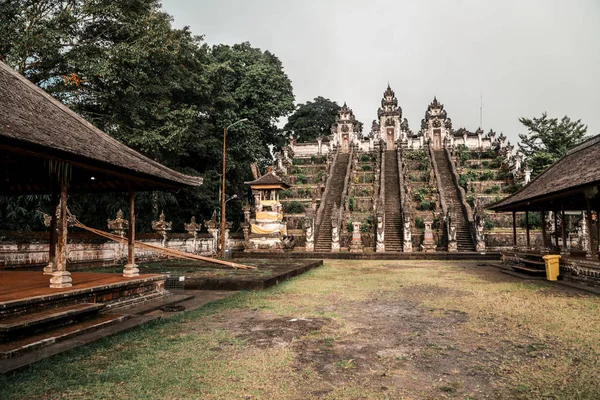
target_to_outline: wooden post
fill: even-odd
[[[58,198],[55,186],[52,184],[51,203],[50,211],[51,215],[50,227],[49,248],[49,254],[48,265],[44,267],[44,275],[52,275],[56,268],[56,242],[57,216]]]
[[[592,224],[592,212],[591,208],[590,201],[586,196],[586,202],[587,210],[586,214],[587,220],[587,225],[589,241],[586,257],[588,259],[592,259],[594,254],[594,238]]]
[[[50,288],[59,288],[70,287],[72,286],[70,274],[66,269],[67,259],[67,236],[68,232],[67,227],[67,186],[66,182],[61,182],[60,207],[58,222],[58,236],[56,252],[56,268],[50,280]]]
[[[124,268],[123,273],[123,277],[134,277],[139,276],[139,270],[135,262],[135,196],[135,192],[131,191],[129,193],[129,218],[128,241],[128,256],[127,263]]]
[[[554,214],[554,224],[555,246],[558,250],[559,248],[559,243],[558,224],[558,213],[555,209]]]
[[[566,240],[567,242],[566,233],[566,218],[564,209],[564,205],[561,205],[561,220],[562,246],[561,253],[567,253],[567,245]]]
[[[513,244],[516,251],[517,248],[517,241],[516,222],[516,211],[513,211],[512,213],[513,225]]]
[[[530,236],[529,217],[529,210],[526,210],[525,216],[526,222],[526,246],[528,252],[530,249]]]
[[[596,218],[597,232],[597,236],[598,244],[596,249],[600,254],[600,210],[596,210]]]
[[[543,240],[542,246],[541,253],[547,252],[548,245],[547,241],[546,220],[546,212],[542,210],[541,212],[542,230],[542,242]]]

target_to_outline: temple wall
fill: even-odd
[[[67,251],[68,263],[75,264],[93,263],[98,264],[114,264],[125,263],[127,255],[127,245],[114,242],[93,240],[94,241],[75,241],[68,244]],[[0,268],[4,267],[43,266],[47,265],[49,247],[48,243],[23,243],[4,241],[0,244]],[[174,237],[166,240],[166,247],[210,257],[216,253],[216,243],[212,237],[206,235],[197,238],[195,243],[193,237]],[[164,257],[152,251],[136,248],[136,261],[142,262],[160,259]],[[227,242],[227,248],[237,249],[243,247],[243,238],[229,238]],[[157,237],[138,240],[144,243],[156,246],[162,247],[162,238]]]

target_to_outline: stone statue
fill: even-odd
[[[376,252],[384,252],[385,250],[384,237],[384,217],[382,214],[378,214],[380,215],[377,215],[377,233]]]
[[[409,213],[405,213],[404,215],[403,234],[403,251],[406,252],[412,252],[412,230],[411,217]]]
[[[124,219],[123,211],[119,209],[114,220],[107,219],[108,229],[121,237],[125,237],[125,233],[129,227],[129,221]]]
[[[311,218],[306,218],[305,221],[305,232],[306,240],[305,251],[309,251],[310,252],[314,251],[314,238],[313,219]]]
[[[172,222],[168,221],[165,220],[164,210],[160,215],[158,221],[152,221],[152,229],[163,236],[162,244],[164,248],[166,246],[167,234],[172,228]]]

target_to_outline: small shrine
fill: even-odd
[[[280,179],[272,170],[254,181],[244,182],[251,187],[253,203],[250,209],[250,213],[245,213],[245,240],[244,244],[246,252],[268,250],[281,252],[285,249],[291,248],[294,244],[293,239],[287,236],[287,228],[283,218],[283,207],[279,200],[279,192],[290,187],[287,183]]]

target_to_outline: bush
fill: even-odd
[[[353,232],[353,226],[352,221],[347,221],[346,225],[347,231],[348,232]]]
[[[290,201],[292,202],[285,203],[283,204],[284,212],[288,214],[301,214],[305,212],[305,208],[302,202],[298,201]]]
[[[370,233],[372,228],[372,216],[368,216],[361,224],[360,229],[361,233]]]
[[[528,217],[530,229],[532,229],[541,228],[542,222],[541,213],[537,212],[529,212],[529,219]],[[525,228],[526,224],[526,220],[524,217],[521,222],[521,228]]]
[[[436,204],[433,200],[433,202],[427,201],[423,200],[425,201],[421,201],[417,207],[418,210],[423,211],[427,211],[429,210],[434,211],[436,208]]]
[[[425,171],[428,170],[428,163],[426,161],[422,161],[417,165],[416,169],[421,171]]]
[[[484,193],[487,194],[491,194],[498,193],[500,190],[501,189],[500,186],[496,185],[493,186],[484,190]]]
[[[424,229],[425,227],[423,220],[421,218],[417,217],[415,220],[415,227],[418,229]]]
[[[474,201],[475,199],[473,195],[469,195],[466,200],[466,201],[471,207],[472,209],[474,206]]]
[[[372,167],[368,164],[365,164],[361,166],[361,170],[364,171],[372,171]]]
[[[514,183],[510,185],[505,187],[503,191],[505,192],[503,193],[511,194],[515,193],[520,189],[520,185]]]
[[[485,160],[481,162],[481,164],[484,168],[488,168],[490,165],[489,161]]]
[[[486,218],[484,221],[484,228],[489,231],[490,230],[494,228],[495,226],[494,222],[491,220]]]
[[[293,193],[291,190],[287,189],[288,190],[284,190],[279,193],[279,198],[281,199],[285,199],[291,197],[293,197]]]
[[[303,184],[307,182],[307,177],[302,173],[300,173],[296,175],[296,183],[299,184]]]
[[[511,174],[507,171],[502,169],[497,172],[495,178],[497,180],[505,180],[509,178],[510,178]]]
[[[321,181],[324,174],[324,172],[320,170],[320,171],[317,172],[316,177],[316,181],[319,182]]]
[[[483,172],[479,177],[479,178],[481,181],[490,180],[494,180],[495,176],[495,173],[491,171],[485,171],[487,172]]]
[[[374,155],[368,154],[361,154],[359,158],[359,161],[362,162],[370,162],[375,161],[375,159]]]
[[[349,199],[349,209],[350,211],[354,211],[355,203],[355,198],[352,196],[350,196]]]
[[[293,164],[297,165],[301,165],[305,164],[305,161],[307,160],[300,158],[294,158],[292,161]]]

